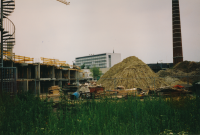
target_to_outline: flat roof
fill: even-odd
[[[106,55],[106,53],[104,53],[100,54],[91,55],[87,56],[77,57],[75,59],[87,58],[90,57],[99,56]]]
[[[75,59],[87,58],[96,56],[100,56],[108,54],[121,54],[119,53],[103,53],[101,54],[90,55],[88,56],[76,57]]]

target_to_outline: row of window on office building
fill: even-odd
[[[76,60],[76,64],[77,66],[81,66],[83,64],[87,65],[85,66],[90,65],[95,65],[99,67],[100,66],[106,66],[106,57],[105,56],[101,57],[103,56],[96,56],[98,57],[94,57],[90,58],[91,57],[87,58],[81,58],[80,60],[78,59]]]

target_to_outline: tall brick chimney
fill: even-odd
[[[173,34],[173,65],[177,65],[176,64],[183,61],[182,43],[181,28],[180,15],[179,4],[179,0],[172,0],[172,18]]]

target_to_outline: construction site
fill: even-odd
[[[69,84],[72,84],[78,82],[80,69],[79,67],[67,64],[66,63],[65,61],[60,61],[57,59],[53,59],[45,58],[41,57],[41,61],[44,61],[41,63],[33,63],[34,59],[29,57],[21,56],[17,55],[13,55],[12,61],[11,59],[4,59],[4,65],[9,67],[13,67],[13,71],[12,72],[16,73],[16,76],[13,75],[13,79],[17,80],[16,81],[16,85],[10,92],[28,91],[28,90],[38,94],[44,93],[48,93],[48,88],[56,85],[60,87],[65,87]],[[9,57],[7,54],[5,57]]]
[[[30,91],[33,93],[41,95],[46,93],[51,94],[54,92],[49,92],[53,87],[57,90],[62,91],[66,93],[71,92],[78,92],[80,97],[80,91],[84,96],[84,93],[96,94],[96,96],[108,95],[104,93],[116,93],[113,95],[126,95],[129,93],[137,93],[141,96],[148,95],[149,92],[163,89],[167,90],[172,89],[177,85],[180,85],[182,89],[191,91],[194,84],[200,80],[199,76],[200,64],[196,62],[183,62],[182,44],[180,20],[179,2],[172,0],[173,38],[173,63],[174,67],[172,69],[162,70],[156,73],[150,69],[150,67],[141,60],[134,56],[126,58],[126,59],[110,68],[97,82],[84,80],[86,81],[79,82],[84,79],[83,74],[79,66],[74,65],[70,65],[65,62],[67,61],[60,61],[57,59],[46,58],[40,57],[41,62],[34,62],[34,59],[26,56],[15,55],[12,50],[12,49],[15,44],[15,27],[13,22],[7,18],[14,10],[15,6],[15,1],[3,1],[1,9],[2,9],[1,30],[1,69],[1,90],[15,94],[22,91]],[[63,1],[58,1],[64,4],[69,5],[69,2]],[[56,92],[55,96],[59,96],[59,92]],[[82,87],[85,87],[84,91]]]
[[[15,0],[1,0],[1,13],[0,28],[1,32],[0,79],[0,134],[61,134],[97,134],[102,135],[117,134],[157,134],[161,135],[172,134],[200,134],[200,127],[199,123],[200,117],[200,62],[188,61],[183,61],[182,41],[179,6],[179,0],[172,0],[172,18],[173,60],[173,66],[163,70],[161,68],[155,72],[139,58],[133,55],[126,58],[113,66],[109,66],[109,70],[99,76],[101,79],[95,80],[90,76],[88,71],[94,76],[94,70],[88,69],[87,73],[75,64],[71,65],[57,59],[40,57],[40,62],[36,62],[32,57],[17,55],[12,51],[15,44],[15,24],[7,17],[14,12],[15,6]],[[56,0],[62,4],[68,5],[71,3],[64,0]],[[111,65],[111,55],[109,55],[110,61]]]

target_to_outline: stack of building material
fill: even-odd
[[[127,89],[136,88],[149,88],[153,86],[158,87],[165,86],[169,85],[162,79],[158,78],[158,75],[155,74],[150,68],[150,67],[143,62],[141,60],[134,56],[132,56],[125,59],[121,62],[115,65],[106,72],[100,79],[97,83],[97,84],[101,84],[107,89],[113,89],[117,86],[123,86]]]
[[[56,86],[52,86],[48,88],[48,91],[51,96],[51,94],[56,95],[60,95],[60,87]]]
[[[15,55],[13,57],[14,62],[19,63],[33,63],[34,62],[34,58],[27,57],[23,56]]]
[[[44,61],[42,63],[46,65],[50,65],[54,66],[52,65],[59,67],[66,68],[70,68],[70,65],[65,63],[67,62],[65,61],[60,61],[57,59],[53,59],[41,57],[41,61]]]

